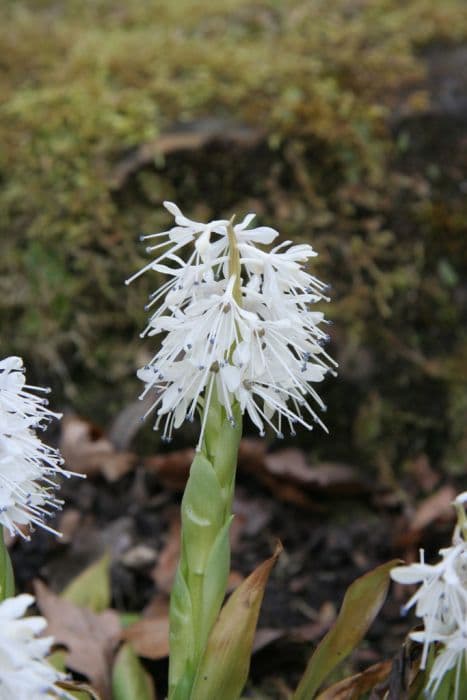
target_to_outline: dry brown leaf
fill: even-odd
[[[330,628],[332,623],[327,623],[318,621],[316,622],[311,622],[293,627],[287,635],[288,638],[295,643],[301,644],[305,642],[316,641],[321,639]]]
[[[304,455],[303,451],[297,448],[286,448],[266,455],[265,454],[264,461],[266,468],[271,474],[282,477],[289,478],[302,483],[309,483],[311,472]]]
[[[454,512],[452,504],[456,496],[456,491],[451,485],[446,485],[424,500],[419,506],[411,523],[411,530],[419,531],[423,530],[434,521],[440,518],[454,516]]]
[[[80,510],[73,508],[66,508],[59,517],[57,529],[61,534],[60,543],[66,544],[71,543],[80,526],[82,518],[82,514]]]
[[[266,454],[266,444],[264,440],[252,438],[245,438],[241,440],[239,451],[239,461],[240,463],[246,471],[253,472],[257,469],[262,467],[264,463],[264,458]]]
[[[134,468],[137,460],[134,454],[127,452],[119,452],[101,430],[90,422],[76,416],[64,416],[62,423],[62,432],[60,442],[60,449],[68,468],[73,471],[91,476],[102,474],[108,482],[116,481]]]
[[[454,519],[454,511],[452,503],[456,496],[456,491],[452,486],[448,485],[442,487],[432,495],[422,501],[419,505],[414,515],[408,523],[405,516],[399,524],[398,531],[394,539],[394,545],[397,549],[406,548],[411,548],[418,544],[425,529],[430,525],[437,520],[442,519],[450,520]],[[409,555],[407,553],[403,559],[407,559]]]
[[[368,486],[358,476],[353,468],[347,465],[338,463],[322,463],[316,466],[309,466],[302,450],[295,448],[288,448],[266,455],[264,460],[266,468],[271,474],[290,481],[293,483],[302,485],[314,490],[324,490],[330,494],[342,493],[346,494],[353,493],[361,493],[368,490]]]
[[[278,628],[271,628],[265,627],[257,630],[255,636],[253,646],[253,654],[259,651],[270,644],[282,638],[286,635],[286,630]]]
[[[318,512],[322,512],[326,509],[323,504],[319,503],[300,486],[296,484],[285,481],[279,480],[265,473],[260,476],[260,481],[267,486],[275,498],[280,501]]]
[[[351,677],[345,679],[333,685],[327,689],[318,696],[317,700],[357,700],[363,693],[367,692],[387,678],[391,670],[392,665],[392,661],[386,661],[375,664],[364,671]]]
[[[126,641],[131,642],[132,646],[137,654],[143,657],[155,660],[167,657],[169,652],[169,623],[168,614],[164,617],[152,617],[144,618],[132,624],[123,631],[122,636]]]
[[[284,478],[276,473],[271,473],[266,466],[266,462],[267,456],[264,441],[249,438],[241,441],[239,455],[239,465],[242,470],[250,473],[269,489],[277,499],[310,509],[322,510],[322,507],[314,502],[304,490],[302,484],[298,485],[290,479]]]
[[[110,671],[115,650],[121,636],[120,622],[117,613],[111,610],[96,614],[85,608],[81,608],[59,597],[40,581],[35,581],[34,586],[38,608],[49,623],[45,633],[54,637],[57,644],[64,645],[68,651],[66,662],[67,667],[89,679],[90,683],[104,700],[111,700],[111,692]]]
[[[271,490],[274,495],[280,500],[304,507],[323,511],[323,506],[316,501],[315,494],[344,495],[364,494],[372,491],[369,483],[363,480],[351,466],[337,463],[325,463],[312,467],[307,464],[304,452],[296,448],[288,448],[272,453],[267,453],[264,441],[249,438],[241,440],[239,452],[239,468],[253,475]],[[146,458],[143,463],[147,470],[156,472],[164,487],[171,490],[182,491],[185,486],[194,454],[193,449],[185,449]]]
[[[183,491],[187,481],[190,467],[194,457],[195,451],[192,448],[174,451],[166,454],[148,457],[142,461],[144,466],[148,471],[155,472],[165,488],[176,491]]]
[[[432,493],[434,489],[439,482],[441,477],[439,473],[434,470],[431,465],[428,456],[425,454],[421,454],[412,460],[409,466],[410,472],[414,479],[425,493]]]
[[[338,495],[363,494],[371,491],[370,485],[361,478],[352,467],[344,464],[334,463],[323,463],[314,467],[308,465],[304,452],[296,448],[287,448],[271,453],[267,453],[263,441],[252,439],[244,439],[240,446],[240,468],[252,474],[268,487],[278,499],[314,510],[323,510],[323,506],[317,503],[316,494]]]

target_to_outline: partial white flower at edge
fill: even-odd
[[[454,502],[458,512],[458,522],[454,531],[452,546],[440,550],[441,561],[433,565],[425,563],[423,549],[420,553],[420,561],[406,566],[395,567],[391,572],[391,576],[394,581],[407,585],[421,584],[404,607],[405,611],[414,606],[416,615],[423,620],[423,630],[412,632],[409,637],[423,645],[423,650],[420,667],[424,669],[427,663],[429,646],[436,643],[441,647],[437,652],[430,674],[427,690],[429,697],[434,697],[446,672],[455,667],[458,679],[463,662],[467,664],[467,543],[464,538],[466,519],[464,508],[467,498],[467,491],[457,497]],[[460,698],[457,687],[455,698]]]
[[[430,672],[429,681],[426,687],[427,696],[434,699],[446,673],[456,667],[455,686],[453,700],[460,700],[465,697],[465,688],[460,688],[460,676],[463,664],[467,663],[467,627],[465,623],[451,634],[447,635],[437,635],[437,639],[443,646],[438,652]],[[426,636],[426,632],[415,632],[411,634],[411,638],[424,644]],[[461,689],[463,692],[461,696]]]
[[[24,594],[4,600],[0,605],[0,700],[38,700],[42,698],[72,700],[72,696],[54,684],[66,677],[51,666],[45,658],[50,651],[53,641],[52,637],[37,637],[47,627],[47,621],[42,617],[24,617],[26,610],[34,601],[34,597]]]
[[[337,365],[321,347],[329,337],[319,326],[325,322],[323,314],[309,309],[315,302],[328,299],[324,295],[325,285],[305,269],[306,262],[316,254],[310,245],[293,245],[288,241],[268,251],[258,247],[268,245],[278,236],[277,231],[268,227],[248,228],[255,215],[250,214],[239,224],[232,226],[241,271],[239,280],[230,272],[229,221],[220,220],[204,224],[188,220],[172,202],[164,205],[175,217],[176,227],[160,234],[163,241],[156,246],[165,251],[129,280],[150,269],[167,275],[169,279],[151,297],[147,308],[156,307],[142,335],[162,336],[161,347],[149,364],[137,373],[146,386],[141,398],[154,389],[156,398],[147,413],[157,410],[156,429],[163,423],[163,439],[170,440],[172,433],[185,419],[192,420],[197,407],[204,406],[204,419],[214,390],[229,417],[233,422],[233,403],[238,402],[262,434],[268,424],[280,438],[285,427],[293,434],[298,423],[311,430],[315,424],[324,425],[310,403],[308,397],[323,411],[325,406],[313,386]],[[178,256],[178,252],[191,243],[194,249],[184,261]],[[203,440],[203,423],[198,448]]]
[[[63,460],[58,451],[43,443],[36,434],[37,430],[44,429],[51,420],[60,418],[60,414],[52,413],[47,406],[47,400],[42,396],[49,390],[27,385],[23,365],[22,358],[12,356],[0,361],[0,525],[7,527],[11,534],[18,534],[27,537],[19,525],[32,527],[38,526],[55,534],[59,534],[46,524],[46,520],[62,507],[63,502],[56,497],[55,492],[58,487],[56,476],[67,477],[73,475],[62,468]]]

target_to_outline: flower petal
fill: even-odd
[[[263,244],[269,244],[280,234],[272,228],[268,227],[257,227],[257,228],[245,230],[240,232],[238,236],[239,241],[247,240],[250,241]]]
[[[398,583],[407,584],[413,584],[424,581],[432,572],[433,567],[426,564],[415,563],[410,565],[397,567],[393,568],[390,573],[392,579]]]

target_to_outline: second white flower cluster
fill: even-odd
[[[391,577],[397,582],[408,585],[419,584],[421,585],[405,606],[406,611],[415,605],[415,614],[423,620],[423,630],[412,632],[410,636],[413,640],[423,644],[421,666],[423,670],[427,665],[430,646],[436,643],[439,647],[430,670],[427,692],[430,697],[434,698],[447,672],[454,668],[456,677],[453,699],[460,700],[460,673],[467,660],[467,521],[465,511],[465,505],[467,501],[467,491],[457,497],[454,504],[458,512],[458,522],[453,535],[452,547],[440,550],[441,560],[436,564],[432,565],[425,563],[423,549],[420,555],[421,561],[407,566],[397,567],[391,571]]]
[[[29,537],[22,526],[38,526],[57,534],[46,522],[64,503],[56,497],[55,492],[59,487],[55,480],[56,476],[68,477],[72,474],[62,468],[63,460],[59,452],[41,441],[35,431],[45,428],[50,421],[62,417],[47,408],[47,399],[37,393],[43,394],[48,393],[47,389],[29,386],[26,381],[22,358],[13,356],[0,360],[0,525],[6,526],[12,535],[18,534],[25,538]]]
[[[322,313],[310,310],[310,305],[325,299],[325,285],[305,269],[306,262],[316,254],[310,245],[292,245],[289,240],[268,251],[258,246],[269,245],[279,234],[270,227],[248,228],[255,215],[250,214],[237,226],[227,220],[218,220],[205,224],[187,219],[175,204],[165,201],[165,206],[175,217],[175,226],[168,231],[143,237],[163,239],[147,251],[161,250],[160,255],[129,281],[150,268],[169,277],[151,298],[148,309],[159,304],[143,334],[153,336],[163,334],[161,347],[150,363],[139,371],[138,376],[147,385],[144,394],[155,389],[155,398],[149,412],[157,408],[156,429],[163,420],[163,438],[169,440],[173,431],[186,419],[193,420],[197,406],[208,407],[215,391],[229,418],[233,422],[233,403],[238,402],[242,413],[246,412],[262,435],[267,424],[281,437],[285,424],[294,435],[294,425],[299,423],[310,430],[315,422],[324,425],[307,397],[311,396],[316,406],[324,411],[325,407],[312,385],[322,379],[336,365],[323,348],[328,336],[319,326],[325,321]],[[182,259],[178,252],[190,244],[193,250]],[[198,449],[202,442],[204,429],[203,424]]]

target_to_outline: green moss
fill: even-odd
[[[408,125],[391,134],[388,117],[397,113],[411,118],[427,104],[423,50],[432,43],[455,44],[467,37],[467,7],[463,0],[374,0],[357,3],[349,0],[176,1],[144,0],[122,3],[111,0],[4,0],[0,9],[0,46],[3,80],[0,89],[0,317],[2,324],[2,351],[23,354],[39,380],[53,381],[81,411],[100,404],[104,418],[137,391],[131,375],[142,347],[137,334],[144,323],[144,297],[157,280],[143,280],[126,290],[122,281],[145,262],[138,234],[164,227],[170,222],[159,206],[164,198],[175,198],[187,211],[202,217],[256,209],[261,219],[282,229],[284,237],[311,236],[321,254],[319,273],[336,285],[331,312],[336,322],[336,342],[343,366],[341,381],[329,390],[333,424],[342,441],[329,449],[348,457],[351,444],[370,466],[381,453],[376,426],[392,460],[397,459],[398,434],[414,435],[413,450],[432,448],[441,456],[446,439],[459,445],[464,439],[457,427],[461,402],[452,394],[455,376],[464,371],[459,330],[465,308],[460,289],[467,267],[464,238],[467,215],[455,178],[433,154],[427,155]],[[116,167],[141,145],[174,128],[209,129],[212,118],[224,129],[238,123],[263,131],[263,140],[252,148],[216,144],[175,153],[146,164],[116,187]],[[439,405],[432,406],[422,397],[432,381],[439,382]],[[399,407],[400,395],[414,390],[415,404]],[[415,154],[423,164],[415,172],[405,162]],[[417,424],[421,412],[429,423]]]

